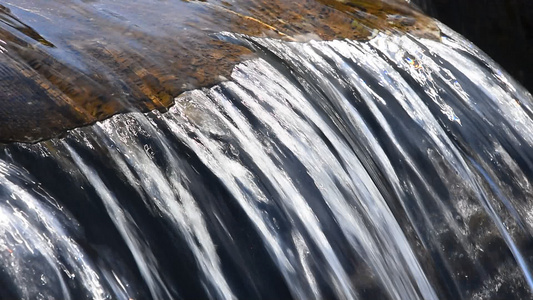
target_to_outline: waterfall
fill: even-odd
[[[367,41],[336,40],[299,43],[223,32],[216,38],[243,46],[255,52],[258,57],[235,65],[230,79],[211,87],[184,92],[167,112],[132,112],[119,114],[90,126],[74,129],[61,137],[34,144],[16,143],[2,146],[0,154],[0,299],[481,299],[525,299],[532,296],[533,220],[533,97],[474,46],[441,24],[442,41],[405,35],[377,34]]]

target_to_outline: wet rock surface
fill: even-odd
[[[217,33],[227,31],[256,36],[266,36],[295,41],[314,39],[365,39],[374,34],[376,29],[384,32],[407,31],[417,35],[438,38],[438,31],[430,19],[411,9],[404,2],[314,0],[300,1],[130,1],[123,0],[110,2],[79,0],[37,1],[20,0],[4,2],[0,9],[0,88],[0,142],[33,142],[59,135],[70,129],[105,119],[116,113],[137,110],[146,111],[155,109],[164,110],[172,105],[174,98],[184,91],[212,85],[227,78],[236,63],[253,55],[247,48],[218,40]]]

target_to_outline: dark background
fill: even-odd
[[[533,0],[413,0],[423,11],[439,20],[464,36],[483,50],[531,92],[533,92]]]

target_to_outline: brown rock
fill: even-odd
[[[119,0],[115,1],[37,0],[19,0],[15,3],[0,7],[0,113],[0,142],[24,141],[32,142],[56,136],[67,130],[107,118],[117,113],[134,110],[166,109],[173,104],[173,99],[184,91],[215,84],[222,78],[229,76],[234,65],[252,54],[249,49],[217,40],[212,34],[223,31],[235,32],[256,36],[265,36],[293,41],[304,35],[312,34],[323,39],[366,39],[374,30],[406,32],[438,38],[438,31],[430,19],[409,8],[404,1],[390,2],[370,0],[358,1],[316,0],[291,1],[287,0],[235,1],[191,1]]]

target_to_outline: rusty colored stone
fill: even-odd
[[[213,34],[224,31],[296,41],[316,37],[326,40],[335,39],[367,39],[377,30],[387,32],[397,31],[438,38],[438,31],[432,20],[412,9],[403,1],[349,0],[301,0],[183,1],[129,0],[106,1],[90,0],[18,0],[0,7],[0,142],[33,142],[56,136],[70,129],[105,119],[117,113],[135,110],[147,111],[154,109],[164,110],[173,104],[173,99],[184,91],[212,85],[229,76],[235,64],[253,55],[249,50],[241,46],[219,41]]]

